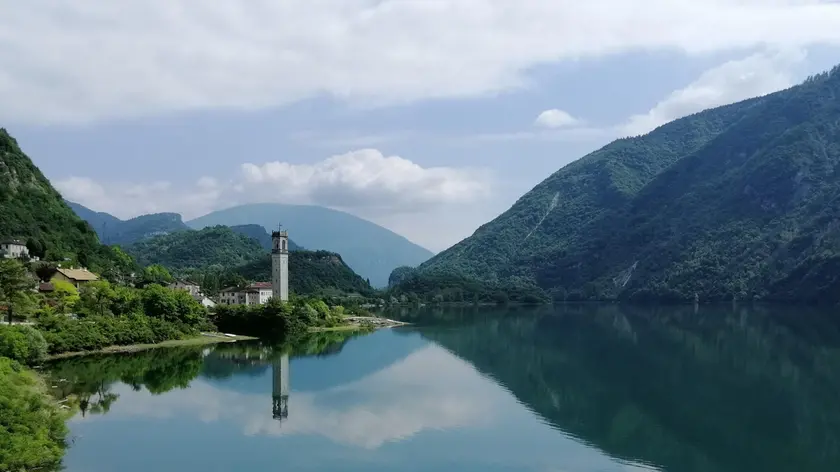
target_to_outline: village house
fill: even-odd
[[[202,295],[201,289],[199,285],[190,281],[176,280],[167,287],[171,289],[184,290],[194,297],[197,297]]]
[[[8,239],[0,241],[0,256],[8,259],[29,258],[29,252],[25,242],[18,239]]]
[[[245,287],[232,287],[224,289],[220,293],[220,303],[227,305],[261,305],[266,303],[273,295],[272,284],[268,282],[257,282]]]
[[[167,286],[169,288],[175,290],[182,290],[186,291],[197,301],[207,308],[211,308],[215,306],[215,302],[203,294],[199,284],[189,281],[177,280]]]
[[[68,282],[78,289],[83,285],[89,282],[98,280],[99,277],[85,268],[64,268],[58,267],[55,273],[50,280],[50,282],[54,282],[57,280]]]

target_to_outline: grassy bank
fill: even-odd
[[[194,346],[206,345],[247,340],[253,340],[258,338],[247,336],[226,336],[220,333],[210,333],[185,339],[173,340],[169,340],[157,343],[125,345],[115,345],[96,350],[84,351],[66,352],[48,356],[47,360],[61,359],[95,354],[110,353],[127,353],[143,351],[156,348]]]

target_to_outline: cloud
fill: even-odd
[[[74,122],[204,109],[260,109],[323,96],[360,104],[394,104],[432,98],[472,97],[528,85],[528,71],[541,64],[644,50],[675,50],[693,54],[768,46],[802,47],[813,44],[840,44],[840,3],[811,0],[535,0],[521,3],[507,0],[439,0],[434,2],[385,0],[308,1],[243,0],[220,2],[197,0],[63,0],[32,0],[7,3],[0,18],[0,121],[37,123]]]
[[[401,213],[426,210],[444,204],[469,203],[489,192],[492,183],[486,170],[448,167],[423,167],[403,157],[384,155],[376,149],[363,149],[328,158],[312,164],[295,164],[279,161],[243,164],[238,175],[226,182],[207,175],[198,178],[194,185],[174,186],[167,182],[122,182],[103,183],[84,177],[75,176],[56,181],[56,186],[67,199],[121,217],[131,217],[139,214],[166,211],[179,211],[187,218],[200,215],[215,209],[244,203],[267,202],[322,205],[350,211],[361,215]]]
[[[402,211],[435,204],[465,202],[485,194],[488,189],[487,184],[478,171],[474,171],[445,167],[424,168],[414,162],[398,156],[386,156],[376,149],[365,149],[331,157],[315,164],[294,164],[276,161],[258,165],[247,163],[242,166],[245,182],[253,186],[266,188],[269,192],[293,200],[304,199],[335,207],[352,207],[362,205],[368,208],[387,208]]]
[[[768,94],[794,85],[798,80],[793,69],[805,59],[805,52],[797,50],[786,50],[779,52],[763,52],[738,60],[729,61],[706,71],[696,80],[684,88],[673,92],[646,113],[630,117],[627,123],[620,127],[621,135],[634,136],[644,134],[667,122],[710,108],[743,100],[749,98]]]
[[[541,112],[535,120],[534,125],[545,128],[558,128],[574,126],[580,123],[580,121],[564,111],[557,109],[551,109]]]

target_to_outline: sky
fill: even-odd
[[[26,0],[0,0],[0,122],[66,198],[122,218],[163,211],[179,212],[187,219],[239,204],[265,202],[321,205],[346,211],[386,227],[433,251],[443,251],[507,209],[522,195],[558,169],[617,138],[645,134],[661,124],[704,109],[783,89],[840,63],[840,2],[812,0],[355,0]]]

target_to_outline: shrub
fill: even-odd
[[[0,435],[0,470],[7,471],[47,469],[52,470],[60,464],[64,449],[67,430],[62,416],[53,402],[49,401],[36,377],[13,360],[0,357]],[[4,330],[3,337],[8,333]]]
[[[23,326],[17,325],[13,326],[5,325],[0,325],[0,355],[22,363],[31,365],[36,364],[44,360],[48,351],[48,347],[47,342],[41,332],[29,326]]]

